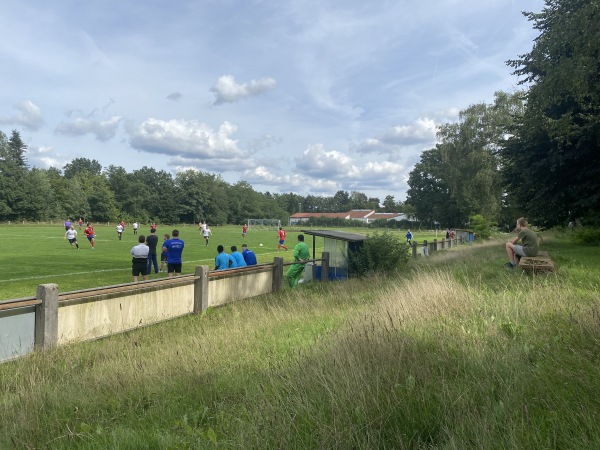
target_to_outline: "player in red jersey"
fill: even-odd
[[[87,227],[84,231],[84,233],[88,239],[91,244],[93,250],[95,247],[95,233],[93,227],[91,223],[87,223]]]
[[[246,235],[248,229],[248,225],[246,224],[244,224],[242,228],[242,237],[244,238]]]
[[[281,249],[282,248],[286,250],[287,251],[288,250],[287,246],[284,245],[285,243],[286,232],[281,228],[283,227],[279,227],[278,236],[279,241],[278,242],[278,253]]]

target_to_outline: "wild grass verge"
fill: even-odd
[[[500,243],[443,253],[411,265],[401,276],[312,285],[210,311],[201,317],[187,317],[104,340],[55,349],[0,366],[0,448],[88,448],[93,449],[192,448],[600,448],[600,304],[597,258],[558,240],[549,244],[560,265],[556,275],[532,276],[501,268],[503,257]],[[583,253],[591,258],[587,279],[575,264]]]

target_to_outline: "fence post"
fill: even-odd
[[[34,347],[41,349],[48,349],[56,345],[58,340],[58,284],[44,284],[39,286],[38,284],[36,298],[42,302],[35,307],[35,320]]]
[[[412,254],[413,258],[416,258],[417,256],[417,243],[415,242],[416,243],[412,243]]]
[[[433,251],[438,251],[438,241],[437,239],[438,238],[434,239],[433,246]]]
[[[330,256],[329,252],[323,252],[322,254],[321,275],[321,280],[319,281],[325,282],[329,281],[329,256]]]
[[[278,292],[282,289],[283,285],[283,257],[275,257],[273,262],[272,283],[272,292]]]
[[[208,274],[209,270],[208,266],[198,266],[195,268],[194,291],[194,300],[193,313],[198,314],[204,312],[208,309]]]

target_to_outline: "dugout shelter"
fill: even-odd
[[[300,230],[306,235],[312,236],[312,254],[314,259],[316,248],[316,238],[323,238],[324,242],[324,252],[329,252],[329,272],[327,275],[330,280],[348,279],[348,269],[347,258],[350,251],[354,251],[359,249],[368,237],[361,234],[332,230]],[[316,266],[315,274],[314,278],[319,279],[323,276],[321,273],[321,266]]]

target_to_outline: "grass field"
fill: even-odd
[[[131,282],[131,248],[138,243],[131,227],[126,228],[119,242],[115,226],[95,225],[96,237],[96,247],[94,251],[82,231],[78,231],[79,250],[70,246],[64,235],[64,228],[60,225],[48,226],[20,225],[1,225],[0,238],[3,243],[0,258],[0,300],[35,296],[38,284],[57,283],[62,292]],[[239,251],[244,242],[256,253],[259,264],[271,262],[276,255],[283,256],[286,261],[291,260],[293,251],[300,229],[289,228],[286,244],[291,250],[277,254],[277,232],[267,230],[250,230],[243,241],[240,226],[211,227],[212,235],[207,248],[197,226],[177,226],[185,243],[182,274],[194,273],[196,265],[207,265],[213,269],[217,245],[222,244],[228,253],[231,245],[236,245]],[[159,226],[157,233],[161,245],[163,233],[170,233],[174,227]],[[316,238],[316,256],[320,258],[323,248],[322,239]],[[431,239],[433,235],[424,233],[414,239]],[[166,273],[152,274],[151,279],[165,277]],[[312,237],[307,236],[306,241],[312,253]],[[138,232],[145,235],[149,232],[149,227],[143,227]],[[405,233],[394,232],[398,237]],[[349,231],[363,233],[354,229]]]
[[[188,316],[104,339],[35,353],[0,366],[0,449],[109,449],[288,449],[517,448],[600,448],[600,253],[598,247],[576,246],[563,237],[545,237],[544,247],[557,264],[557,273],[530,276],[518,269],[504,270],[504,238],[479,245],[461,247],[414,260],[397,276],[312,284],[210,310],[202,315]]]

